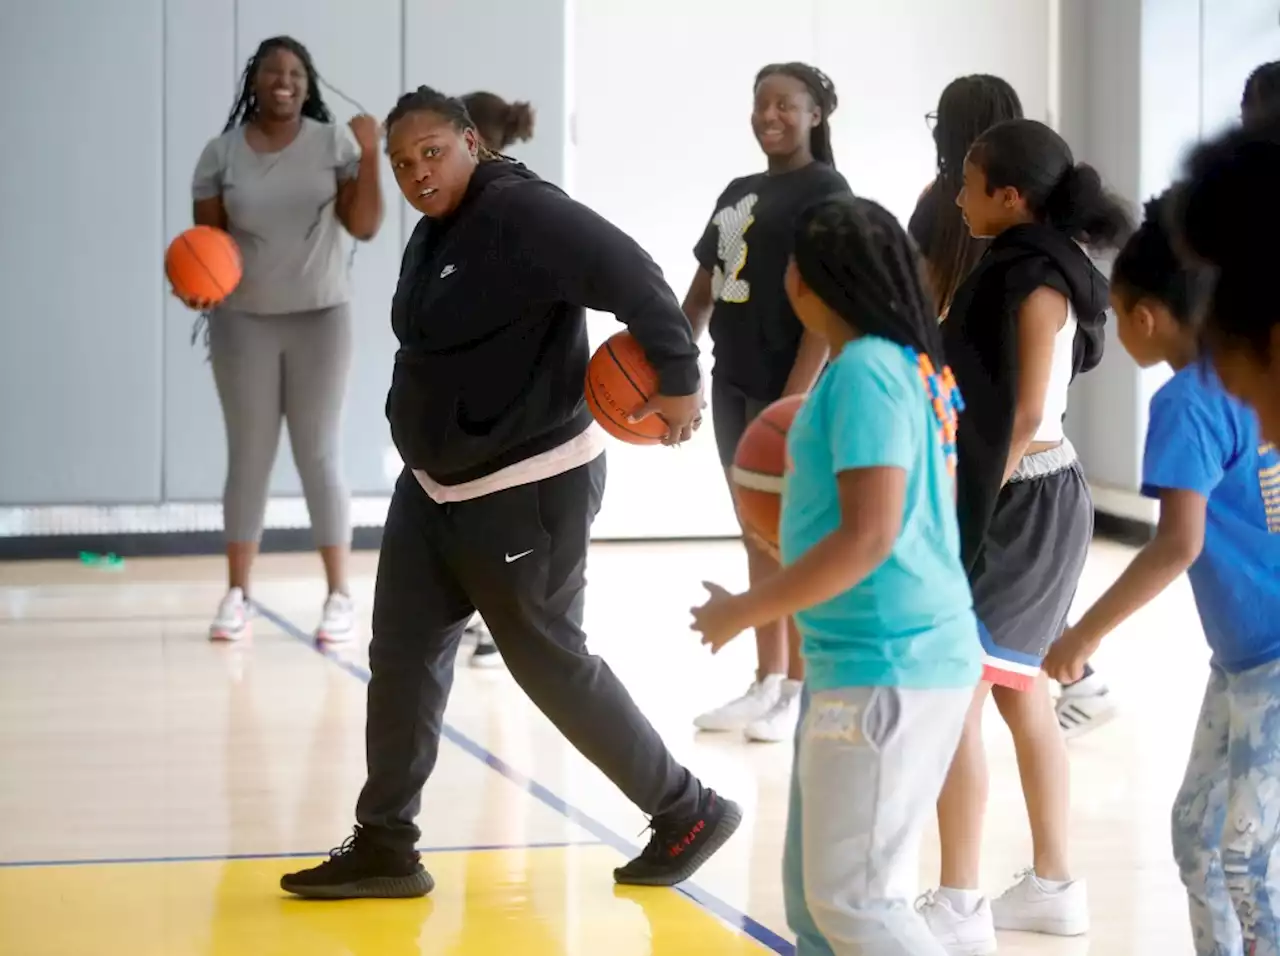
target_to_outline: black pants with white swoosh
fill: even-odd
[[[466,624],[476,609],[486,621],[512,676],[565,737],[646,814],[694,814],[702,791],[697,779],[674,759],[606,662],[588,652],[583,628],[585,570],[590,528],[602,500],[606,469],[603,455],[591,463],[556,477],[463,502],[439,505],[430,498],[407,469],[398,480],[384,528],[374,602],[366,728],[367,781],[357,802],[356,817],[368,836],[386,844],[406,848],[417,842],[422,790],[435,764],[456,654]]]

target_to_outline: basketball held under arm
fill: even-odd
[[[1018,363],[1016,396],[1009,452],[1002,483],[1007,483],[1033,440],[1041,424],[1051,375],[1056,337],[1066,322],[1068,310],[1066,297],[1053,289],[1043,286],[1030,293],[1019,309],[1017,324],[1018,345],[1017,350]]]
[[[536,184],[515,188],[503,212],[504,253],[510,260],[526,263],[538,283],[545,283],[556,298],[580,307],[613,314],[629,329],[657,373],[661,393],[666,396],[689,396],[698,394],[700,381],[698,353],[691,326],[657,264],[633,239],[598,214],[549,185]]]

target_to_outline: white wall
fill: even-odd
[[[887,5],[871,0],[794,0],[782,14],[771,0],[655,0],[641,5],[579,0],[572,15],[572,127],[576,132],[569,185],[576,196],[632,234],[656,259],[681,297],[696,270],[691,250],[729,179],[763,168],[749,125],[754,75],[766,63],[796,59],[814,63],[833,78],[841,101],[832,123],[836,162],[857,192],[880,201],[905,221],[933,172],[934,150],[925,119],[946,83],[963,73],[986,72],[1003,76],[1017,88],[1029,116],[1046,119],[1049,93],[1050,0],[923,0]],[[602,537],[732,535],[736,528],[709,424],[693,443],[677,451],[610,445],[610,490],[596,531]],[[596,343],[619,328],[609,317],[598,317],[591,330]]]

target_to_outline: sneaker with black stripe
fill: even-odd
[[[373,841],[358,827],[339,847],[332,850],[328,859],[317,866],[283,876],[279,884],[284,891],[308,899],[396,898],[412,898],[425,896],[434,889],[434,880],[421,864],[419,854],[414,850],[398,850]]]
[[[710,789],[704,789],[695,814],[681,819],[655,817],[651,823],[652,837],[639,856],[614,871],[615,881],[620,884],[656,886],[672,886],[687,880],[729,839],[741,823],[742,811],[737,804],[720,796]]]
[[[1073,684],[1062,687],[1061,693],[1055,704],[1055,712],[1064,736],[1069,739],[1081,736],[1105,724],[1115,717],[1117,709],[1109,689],[1096,673],[1090,673],[1087,677]]]

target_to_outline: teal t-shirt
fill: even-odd
[[[790,428],[780,534],[782,560],[788,566],[838,528],[841,518],[836,476],[843,471],[871,467],[896,467],[906,471],[905,503],[900,533],[888,558],[859,584],[839,596],[796,615],[806,662],[806,680],[814,691],[849,686],[896,686],[925,689],[954,688],[976,684],[981,674],[981,649],[970,587],[961,563],[953,479],[948,470],[938,424],[918,368],[902,347],[878,337],[865,336],[845,346],[824,372]]]

